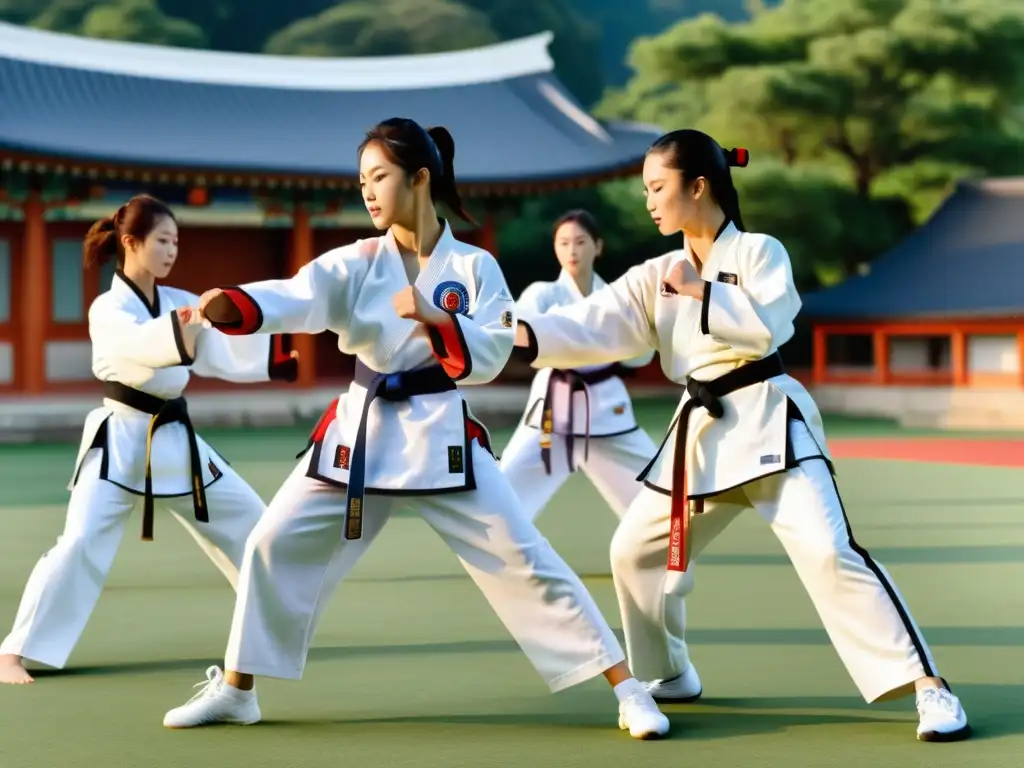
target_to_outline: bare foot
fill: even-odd
[[[29,684],[34,682],[34,680],[24,667],[20,656],[11,654],[0,655],[0,684]]]

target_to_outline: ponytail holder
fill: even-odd
[[[749,153],[747,149],[743,148],[736,148],[729,150],[726,154],[728,165],[732,167],[747,167],[749,160]]]

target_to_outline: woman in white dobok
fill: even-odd
[[[686,389],[658,456],[641,475],[646,487],[635,499],[612,540],[612,569],[623,621],[629,662],[659,701],[692,699],[702,688],[684,641],[686,613],[682,597],[693,589],[693,566],[708,543],[744,510],[756,510],[779,538],[816,608],[837,651],[866,702],[917,693],[919,740],[955,742],[971,734],[964,709],[939,674],[927,645],[888,573],[855,541],[834,480],[820,414],[810,394],[784,371],[777,349],[791,338],[800,304],[786,248],[771,236],[745,232],[729,167],[746,165],[746,150],[725,151],[710,137],[697,131],[681,129],[661,137],[649,151],[642,171],[648,209],[661,234],[684,233],[684,248],[633,267],[617,281],[579,302],[534,317],[518,326],[516,344],[530,351],[534,366],[568,367],[609,363],[657,349],[665,375]]]
[[[254,382],[274,379],[295,380],[298,360],[286,348],[286,337],[232,337],[190,322],[196,295],[156,283],[169,275],[178,257],[178,232],[174,215],[167,205],[149,196],[137,196],[89,230],[84,245],[86,267],[115,258],[118,266],[109,289],[97,297],[88,311],[93,373],[103,383],[104,405],[88,414],[70,486],[71,495],[64,529],[55,546],[39,560],[28,580],[12,631],[0,646],[0,683],[32,683],[23,659],[63,669],[98,600],[131,513],[141,497],[144,503],[142,539],[152,539],[156,498],[182,523],[234,588],[247,537],[266,508],[262,500],[228,463],[194,432],[182,394],[192,373],[234,382]]]
[[[248,541],[223,669],[210,667],[199,695],[165,715],[165,727],[187,728],[219,723],[253,724],[261,719],[254,677],[301,678],[317,624],[330,596],[399,509],[411,506],[443,538],[553,692],[603,674],[619,701],[619,727],[642,739],[664,736],[670,725],[644,686],[631,675],[618,642],[583,585],[527,518],[491,453],[487,431],[471,414],[458,385],[488,383],[502,370],[512,350],[515,331],[514,304],[495,258],[481,248],[458,240],[434,208],[439,201],[468,221],[455,184],[453,139],[444,128],[425,129],[413,120],[393,117],[370,130],[359,148],[360,183],[365,204],[379,235],[327,252],[302,268],[295,277],[209,291],[200,300],[196,314],[233,334],[334,331],[341,350],[358,357],[354,382],[325,412],[300,460]]]
[[[655,352],[651,351],[621,362],[568,369],[543,368],[534,376],[523,419],[502,453],[501,467],[531,518],[535,518],[578,466],[620,518],[642,487],[636,478],[658,450],[649,435],[637,424],[629,393],[622,379],[652,361]],[[606,285],[593,267],[604,245],[596,222],[589,212],[576,210],[564,214],[554,225],[554,251],[562,269],[557,281],[531,283],[516,303],[517,316],[524,321],[553,308],[577,302]]]

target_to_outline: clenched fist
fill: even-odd
[[[186,326],[194,322],[200,322],[198,310],[193,307],[187,306],[185,307],[179,307],[175,310],[180,325]]]
[[[397,292],[393,297],[393,304],[400,317],[417,321],[427,325],[440,325],[449,321],[450,315],[429,302],[415,286],[410,285]]]
[[[696,299],[703,298],[704,284],[692,262],[685,257],[676,262],[671,268],[663,280],[662,291],[664,295],[675,294],[689,296]]]
[[[220,288],[208,290],[200,297],[197,309],[201,318],[214,324],[229,324],[241,322],[243,318],[240,311]]]

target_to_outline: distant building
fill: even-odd
[[[1024,177],[961,183],[927,223],[890,252],[873,262],[869,272],[804,298],[804,314],[814,325],[814,360],[811,381],[818,390],[847,393],[841,400],[862,402],[862,408],[888,408],[881,402],[871,403],[879,388],[903,388],[902,409],[921,407],[942,411],[934,395],[962,391],[966,403],[967,388],[1024,397]],[[934,404],[926,406],[908,400],[909,388],[917,388]],[[974,394],[974,409],[979,414],[986,409]]]
[[[287,276],[323,251],[370,233],[369,220],[358,197],[356,148],[368,128],[385,117],[401,116],[448,127],[456,141],[456,170],[461,189],[483,226],[463,235],[494,251],[494,221],[524,196],[637,173],[657,129],[648,126],[600,123],[585,112],[553,75],[548,33],[472,50],[429,55],[350,59],[296,58],[200,51],[86,39],[0,24],[0,375],[0,389],[32,394],[80,386],[91,378],[86,314],[90,303],[109,283],[113,267],[82,272],[81,239],[90,222],[112,212],[133,193],[147,191],[173,204],[182,224],[181,256],[171,282],[197,292],[216,285]],[[344,376],[351,363],[337,353],[333,335],[297,339],[305,362],[302,387],[318,379]]]

